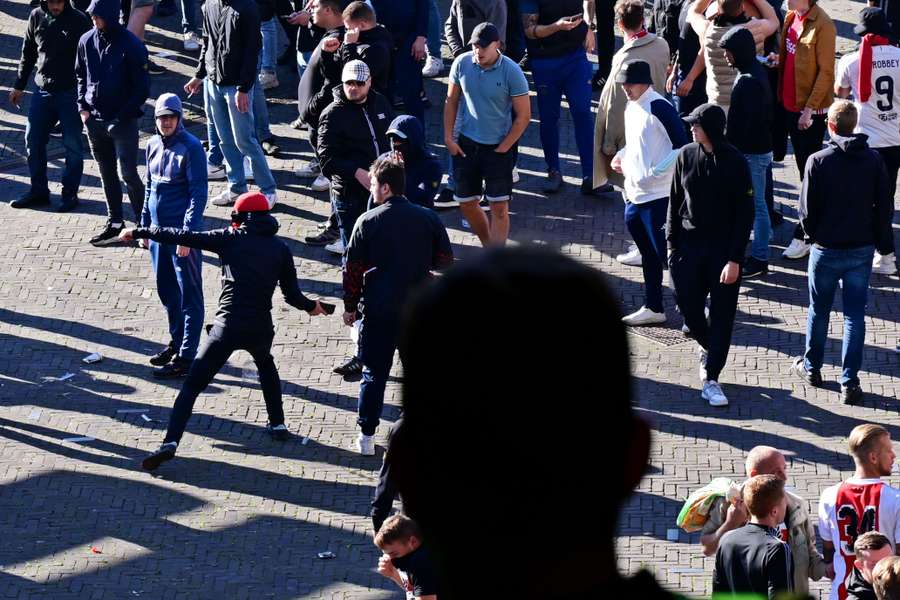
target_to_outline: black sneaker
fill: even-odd
[[[157,469],[161,464],[174,458],[177,447],[177,442],[169,442],[161,445],[161,447],[143,459],[142,464],[143,469],[150,471]]]
[[[768,262],[759,260],[749,256],[744,262],[742,269],[742,278],[749,278],[763,275],[768,273]]]
[[[803,357],[798,357],[791,366],[791,372],[808,384],[814,387],[821,387],[823,383],[820,371],[807,369]]]
[[[846,386],[842,386],[842,402],[846,405],[854,406],[862,403],[864,396],[860,386],[857,384],[851,384]]]
[[[333,372],[344,377],[350,377],[361,376],[363,369],[363,363],[358,357],[354,356],[344,364],[333,369]]]
[[[280,152],[280,147],[275,144],[274,139],[270,138],[261,142],[261,146],[264,152],[268,156],[275,156]]]
[[[681,328],[681,330],[682,334],[686,337],[690,338],[694,337],[689,327],[685,324],[683,324]]]
[[[154,366],[162,366],[168,364],[177,354],[177,352],[171,342],[169,345],[160,352],[152,356],[149,360],[150,364]]]
[[[584,177],[581,182],[580,191],[582,195],[591,196],[601,196],[608,193],[612,193],[616,190],[612,185],[607,183],[599,188],[594,188],[592,177]]]
[[[454,199],[454,190],[445,187],[438,195],[434,202],[434,206],[436,209],[451,208],[459,207],[459,202]]]
[[[266,429],[269,434],[274,440],[281,441],[287,441],[290,437],[290,433],[286,426],[287,425],[282,424],[274,426],[269,423],[267,423]]]
[[[13,208],[24,208],[48,204],[50,203],[50,198],[49,194],[36,194],[30,191],[20,198],[14,200],[9,204]]]
[[[79,202],[79,198],[75,195],[71,195],[67,196],[64,195],[61,199],[61,201],[59,205],[54,208],[57,213],[63,213],[68,212],[76,208]]]
[[[332,243],[340,237],[339,231],[330,229],[326,229],[316,235],[312,236],[305,236],[304,241],[307,245],[314,246],[324,246]]]
[[[602,90],[605,84],[606,79],[601,76],[599,71],[597,71],[592,78],[591,83],[592,91],[596,92]]]
[[[179,358],[175,358],[174,360],[158,369],[153,369],[153,376],[155,379],[164,380],[181,378],[186,377],[190,368],[191,361],[183,360]]]
[[[151,59],[152,60],[148,60],[148,70],[149,74],[154,75],[160,75],[166,73],[167,69],[158,63]]]
[[[125,224],[121,223],[115,225],[108,221],[102,232],[90,239],[90,244],[99,247],[109,246],[118,243],[118,236]]]
[[[560,172],[555,170],[548,173],[545,184],[542,188],[543,193],[548,194],[552,194],[557,192],[561,189],[563,182],[562,177]]]

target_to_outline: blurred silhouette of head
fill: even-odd
[[[407,311],[400,349],[404,367],[403,402],[405,421],[392,442],[391,455],[405,510],[420,525],[443,579],[441,600],[488,597],[501,588],[503,597],[528,598],[573,597],[617,578],[613,539],[621,505],[643,476],[649,451],[649,428],[633,413],[628,344],[618,305],[599,272],[552,251],[537,248],[493,249],[472,261],[458,265],[420,292]]]

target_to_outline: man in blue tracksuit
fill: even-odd
[[[79,39],[74,71],[77,79],[77,98],[81,119],[85,123],[92,153],[98,165],[108,210],[108,221],[103,231],[89,241],[92,245],[101,246],[117,243],[117,237],[124,224],[120,177],[124,182],[136,221],[140,218],[145,191],[143,183],[137,169],[137,161],[139,129],[138,120],[143,114],[143,106],[149,94],[148,52],[143,43],[119,23],[120,0],[93,0],[87,10],[95,26]]]
[[[385,26],[393,36],[392,72],[390,89],[403,101],[406,112],[424,122],[424,105],[420,95],[423,86],[422,63],[426,56],[426,43],[430,5],[429,0],[371,0],[378,23]]]
[[[146,151],[147,177],[145,201],[140,223],[141,227],[178,228],[191,231],[201,231],[208,192],[205,154],[201,143],[196,137],[184,130],[182,118],[182,103],[176,94],[164,93],[157,100],[154,114],[159,134],[149,141]],[[156,277],[158,294],[167,312],[171,340],[165,349],[150,359],[151,364],[161,367],[152,373],[158,380],[185,376],[197,352],[204,315],[201,272],[202,268],[201,252],[185,246],[150,241],[149,245],[153,267]]]
[[[405,197],[413,203],[428,208],[434,208],[434,198],[442,179],[443,171],[441,164],[437,157],[428,151],[425,142],[424,130],[420,121],[411,115],[402,115],[395,118],[388,128],[387,135],[392,150],[400,154],[404,163],[406,178]]]

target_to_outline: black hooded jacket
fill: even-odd
[[[388,90],[393,39],[390,33],[383,25],[376,25],[374,28],[360,32],[357,43],[351,44],[343,43],[340,49],[340,61],[343,66],[352,60],[360,60],[368,65],[371,75],[374,89],[384,95],[388,95]]]
[[[271,315],[272,299],[276,285],[280,287],[287,303],[301,310],[312,311],[317,304],[303,295],[299,288],[292,254],[285,243],[276,236],[279,226],[277,220],[267,213],[247,213],[247,219],[240,227],[201,232],[193,232],[176,228],[136,228],[133,235],[137,239],[148,238],[160,243],[190,247],[217,253],[220,257],[222,273],[222,289],[214,324],[236,330],[270,331],[274,328]]]
[[[807,237],[820,247],[831,249],[850,249],[873,245],[883,256],[895,250],[892,229],[893,205],[885,166],[878,152],[868,147],[866,134],[854,134],[849,137],[833,135],[826,147],[808,158],[800,196],[799,215],[801,224]]]
[[[699,236],[726,254],[728,261],[741,263],[753,224],[755,209],[752,183],[747,162],[741,152],[725,140],[723,132],[712,125],[701,120],[701,125],[713,145],[713,154],[708,154],[700,143],[690,143],[681,148],[676,160],[671,187],[666,233],[669,250],[677,252],[680,243],[686,235]]]
[[[45,1],[31,12],[24,38],[17,78],[13,86],[17,90],[24,90],[29,76],[37,64],[35,82],[40,89],[52,93],[74,89],[77,84],[74,67],[79,39],[92,27],[91,20],[82,12],[75,9],[67,0],[62,11],[58,17],[54,17],[50,12]]]
[[[774,117],[774,109],[773,96],[768,77],[762,65],[756,60],[756,48],[753,36],[747,28],[738,26],[728,31],[719,42],[720,47],[731,52],[739,73],[733,85],[726,132],[726,139],[744,154],[765,154],[773,151],[772,124]]]
[[[317,146],[322,172],[331,182],[332,190],[339,194],[344,192],[369,194],[355,179],[356,169],[367,170],[379,155],[389,150],[386,132],[393,118],[391,103],[382,95],[371,89],[364,103],[358,104],[351,102],[345,97],[342,85],[333,87],[333,101],[322,114],[319,121]]]
[[[207,0],[202,7],[203,21],[202,48],[195,75],[199,80],[209,77],[212,82],[220,86],[236,86],[239,91],[248,93],[256,81],[258,59],[262,48],[261,24],[259,7],[254,0]]]
[[[300,119],[309,126],[314,128],[318,127],[319,118],[324,110],[333,100],[332,90],[334,86],[340,83],[341,68],[340,54],[336,52],[323,52],[322,47],[324,40],[334,37],[342,38],[345,28],[341,27],[326,31],[324,35],[312,53],[310,59],[298,85],[298,111]]]

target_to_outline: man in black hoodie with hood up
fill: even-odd
[[[65,168],[62,175],[62,200],[55,210],[65,213],[75,207],[78,201],[77,194],[83,170],[82,124],[79,118],[76,99],[76,80],[73,68],[79,38],[91,28],[90,18],[70,5],[69,0],[42,0],[40,6],[31,12],[22,48],[22,54],[17,77],[9,96],[10,103],[18,108],[31,72],[38,65],[35,81],[36,86],[29,109],[26,131],[26,145],[31,185],[29,192],[23,197],[12,202],[11,207],[18,208],[48,203],[50,199],[47,177],[47,158],[46,149],[51,128],[57,120],[60,124],[66,155]]]
[[[756,47],[752,33],[743,26],[737,26],[726,32],[719,42],[719,47],[724,50],[726,62],[739,72],[733,84],[725,138],[743,154],[749,166],[754,194],[755,216],[750,256],[743,264],[741,275],[745,278],[765,274],[768,270],[769,239],[772,230],[766,198],[766,175],[772,161],[772,145],[773,97],[767,74],[756,58]]]
[[[696,109],[684,120],[690,124],[695,142],[682,147],[676,160],[672,181],[666,230],[671,278],[675,286],[677,302],[686,323],[700,347],[700,377],[703,390],[701,396],[713,406],[726,406],[728,402],[717,381],[728,355],[736,310],[741,276],[740,268],[753,220],[753,189],[747,163],[740,151],[727,141],[724,134],[726,119],[724,111],[716,105],[707,102]],[[704,313],[706,297],[710,297],[709,322]]]
[[[217,312],[205,344],[192,363],[186,379],[175,401],[164,442],[159,449],[146,457],[141,464],[145,470],[152,470],[174,457],[198,395],[205,389],[235,350],[245,350],[251,355],[257,367],[268,416],[267,430],[277,440],[286,440],[290,435],[284,423],[280,378],[271,353],[274,329],[271,313],[273,296],[276,286],[280,287],[287,303],[314,316],[333,311],[334,307],[306,298],[299,289],[293,257],[287,245],[276,236],[280,224],[271,216],[267,199],[261,192],[249,192],[240,196],[233,207],[231,227],[220,230],[197,232],[175,228],[150,227],[122,230],[120,240],[150,239],[158,243],[176,245],[214,252],[219,255],[222,269],[222,291]]]

